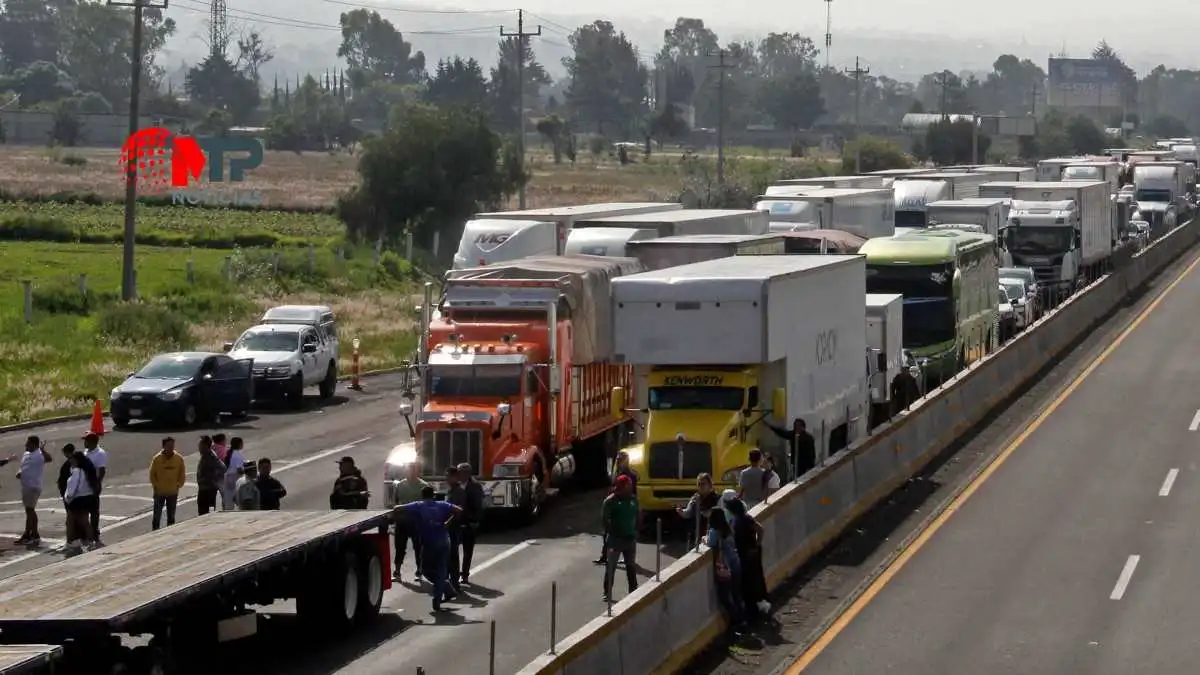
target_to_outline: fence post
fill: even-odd
[[[361,345],[359,337],[352,340],[352,381],[349,389],[358,391],[362,389],[360,381],[360,355],[359,350]]]
[[[80,295],[86,297],[88,293],[87,280],[87,274],[80,274],[79,276],[78,283]]]
[[[316,264],[315,259],[315,249],[313,245],[309,243],[308,248],[308,267],[309,273],[314,273]]]
[[[557,581],[552,581],[551,598],[550,634],[550,648],[549,653],[553,656],[556,652],[556,635]]]
[[[27,324],[32,323],[33,317],[32,286],[32,280],[22,280],[21,282],[23,289],[24,311],[24,317]]]
[[[223,263],[223,268],[222,272],[224,279],[228,281],[232,279],[232,256],[225,256]]]
[[[413,259],[413,245],[414,247],[413,233],[410,231],[406,233],[406,260],[411,263]]]
[[[661,568],[662,546],[662,520],[661,517],[656,519],[656,565],[655,580],[659,582],[661,581]]]
[[[440,232],[435,230],[433,234],[432,247],[432,253],[435,259],[436,259],[439,253]]]
[[[272,265],[273,263],[273,271],[272,275],[277,278],[279,274],[280,260],[280,253],[276,251],[273,255]]]
[[[489,656],[489,675],[495,675],[496,649],[496,622],[494,619],[490,621]]]
[[[186,281],[188,285],[195,285],[194,264],[194,258],[189,257],[186,262]]]

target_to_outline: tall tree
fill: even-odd
[[[452,59],[445,59],[438,62],[435,72],[431,78],[426,90],[426,99],[438,106],[453,105],[480,108],[487,104],[487,83],[480,64],[475,58],[463,59],[457,56]]]
[[[60,65],[61,47],[67,32],[66,20],[77,4],[75,0],[6,0],[0,18],[0,51],[9,70],[14,70],[40,61]]]
[[[1003,54],[997,58],[993,64],[992,72],[987,75],[983,85],[986,107],[989,111],[1014,116],[1018,116],[1037,112],[1041,107],[1039,102],[1045,90],[1046,73],[1043,69],[1029,59],[1021,59],[1011,54]]]
[[[791,73],[810,72],[816,70],[816,59],[819,52],[811,38],[792,32],[777,33],[771,32],[756,45],[760,77],[769,78]]]
[[[944,70],[940,72],[927,74],[922,77],[917,89],[918,95],[925,109],[942,114],[966,114],[971,112],[972,105],[969,99],[966,86],[962,78],[948,70]]]
[[[418,83],[425,78],[425,57],[422,51],[413,52],[412,45],[404,40],[402,35],[391,22],[381,17],[378,12],[360,9],[340,14],[342,40],[337,56],[345,58],[350,68],[351,78],[358,89],[372,82],[385,81],[401,85]]]
[[[1093,50],[1091,55],[1093,59],[1107,64],[1113,69],[1120,80],[1122,101],[1123,108],[1135,108],[1137,104],[1138,90],[1138,81],[1135,71],[1127,65],[1119,53],[1104,40],[1101,40]]]
[[[259,32],[251,31],[241,37],[237,41],[238,56],[235,66],[257,84],[261,84],[260,69],[274,58],[274,52],[265,42]]]
[[[759,93],[760,106],[774,121],[776,125],[790,130],[794,132],[809,127],[825,113],[824,101],[822,97],[820,84],[812,72],[797,72],[783,72],[765,81]]]
[[[260,98],[259,86],[240,71],[224,55],[216,54],[209,56],[198,65],[190,69],[185,76],[185,89],[194,102],[228,115],[231,122],[238,123],[245,121],[258,105]]]
[[[519,128],[520,116],[530,108],[530,103],[537,100],[537,93],[540,87],[551,84],[551,79],[536,58],[529,40],[525,39],[524,50],[520,49],[518,38],[503,38],[499,43],[497,64],[491,70],[489,96],[492,122],[496,129],[506,132],[514,132]],[[523,58],[524,87],[519,86],[517,76],[518,64]]]
[[[590,24],[577,28],[569,38],[574,55],[563,59],[571,81],[565,96],[577,120],[594,128],[600,135],[618,130],[630,136],[637,122],[643,117],[645,111],[648,71],[640,61],[636,49],[623,32],[618,33],[609,21],[598,20]]]
[[[702,19],[679,17],[672,28],[664,31],[664,43],[655,58],[655,65],[661,73],[663,95],[660,104],[675,104],[692,105],[699,88],[706,78],[710,57],[719,47],[717,35],[705,26]]]

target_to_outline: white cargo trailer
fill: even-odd
[[[979,198],[992,198],[1013,199],[1017,188],[1030,181],[991,181],[981,185],[979,189]]]
[[[1169,149],[1175,153],[1177,159],[1188,163],[1195,167],[1200,163],[1200,150],[1194,142],[1174,144]]]
[[[639,260],[647,270],[656,270],[737,255],[782,255],[786,253],[785,236],[778,234],[746,235],[699,234],[646,239],[629,243],[627,256]]]
[[[555,223],[547,221],[477,218],[466,223],[456,252],[453,259],[453,269],[461,269],[489,265],[534,256],[556,255],[557,230]]]
[[[789,222],[810,223],[818,229],[838,229],[867,238],[893,235],[895,226],[895,210],[893,190],[885,188],[866,189],[840,188],[828,188],[806,194],[756,201],[755,208],[769,212],[771,222]]]
[[[676,203],[650,202],[617,202],[593,204],[576,205],[476,214],[475,219],[500,220],[540,221],[552,223],[555,232],[550,254],[563,254],[568,235],[578,221],[612,216],[681,210],[683,205]],[[525,254],[505,257],[497,257],[489,263],[512,260],[530,255]],[[544,248],[544,244],[539,244],[539,249]],[[460,250],[464,247],[460,241]]]
[[[804,195],[828,189],[826,186],[813,184],[775,184],[766,188],[763,195],[768,197],[785,196]]]
[[[651,229],[623,228],[584,228],[573,230],[569,233],[565,249],[565,255],[589,255],[615,257],[629,257],[630,244],[637,241],[653,239],[658,236],[657,230]]]
[[[1001,229],[1007,222],[1011,201],[1003,198],[977,197],[973,198],[934,202],[927,205],[927,221],[929,226],[958,224],[979,226],[983,232],[997,238]]]
[[[1110,187],[1110,192],[1115,193],[1120,189],[1122,168],[1121,164],[1117,162],[1089,161],[1069,164],[1063,167],[1060,180],[1064,182],[1083,181],[1103,181],[1108,183]]]
[[[624,215],[578,221],[574,225],[579,229],[598,227],[612,228],[619,227],[654,229],[661,236],[676,236],[690,234],[765,234],[769,232],[769,215],[763,211],[738,209],[681,209],[683,210],[636,215]]]
[[[1189,190],[1188,182],[1193,170],[1191,166],[1182,161],[1145,162],[1134,165],[1132,176],[1135,189],[1135,199],[1139,202],[1162,202],[1178,204]]]
[[[1098,278],[1112,253],[1115,220],[1111,214],[1112,204],[1107,182],[1037,182],[1016,190],[1005,234],[1006,266],[1033,267],[1040,286],[1058,286],[1059,292],[1072,292],[1081,284]]]
[[[955,200],[979,197],[979,185],[995,180],[990,174],[984,173],[958,172],[934,172],[936,173],[923,174],[910,179],[906,178],[899,179],[893,185],[894,189],[902,181],[931,181],[938,180],[945,181],[950,189],[950,198]]]
[[[654,447],[658,438],[669,442],[674,433],[695,429],[706,400],[710,408],[713,451],[724,441],[724,431],[754,422],[762,413],[752,413],[746,418],[735,408],[768,409],[775,407],[765,400],[778,388],[786,391],[786,415],[774,423],[788,426],[793,419],[804,419],[816,439],[819,454],[832,453],[868,434],[865,362],[869,361],[863,321],[866,269],[864,256],[731,256],[729,257],[616,278],[612,286],[615,350],[618,362],[678,369],[676,386],[703,386],[690,410],[657,407],[653,390],[648,397],[652,418],[647,424],[648,447]],[[716,399],[721,386],[736,383],[755,386],[753,394],[734,396],[732,412]],[[714,457],[713,475],[738,468],[735,464]]]
[[[924,228],[927,224],[926,208],[929,203],[953,199],[953,190],[946,180],[927,180],[919,177],[911,179],[898,179],[892,184],[896,228]]]
[[[933,173],[937,169],[931,169],[920,168],[916,169],[893,169],[871,172],[865,175],[877,176],[881,177],[883,181],[883,187],[891,187],[897,179],[908,177],[915,177],[924,174]]]
[[[884,180],[883,176],[871,175],[851,175],[849,176],[827,176],[793,179],[786,179],[780,180],[773,185],[777,186],[807,186],[829,188],[882,188]]]
[[[872,407],[872,419],[870,425],[872,429],[891,417],[893,399],[891,384],[906,366],[903,350],[903,294],[873,294],[867,293],[866,297],[866,331],[867,347],[878,362],[869,384],[869,390]]]
[[[969,172],[989,175],[991,181],[1032,181],[1036,180],[1036,170],[1032,167],[1023,167],[996,165],[987,165],[970,168]]]
[[[1091,161],[1091,158],[1083,156],[1078,156],[1074,157],[1060,157],[1044,159],[1039,161],[1036,166],[1036,173],[1037,181],[1050,182],[1056,182],[1061,180],[1062,174],[1065,167],[1074,164]]]

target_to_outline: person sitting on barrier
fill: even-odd
[[[713,575],[719,601],[728,615],[729,625],[734,634],[743,632],[745,627],[744,610],[740,589],[741,581],[741,566],[731,528],[723,510],[714,510],[710,517],[710,526],[707,537],[707,545],[714,551],[713,564]]]
[[[676,512],[681,518],[693,521],[694,525],[689,532],[690,547],[697,545],[697,541],[691,541],[692,537],[708,531],[708,520],[712,510],[718,506],[721,497],[715,492],[711,475],[707,473],[702,473],[697,476],[697,490],[685,507],[676,506]]]
[[[763,527],[748,512],[744,502],[734,499],[727,504],[728,511],[733,514],[732,527],[733,536],[741,565],[742,574],[740,587],[747,618],[753,620],[770,611],[770,604],[767,600],[767,591],[762,561],[762,547]]]

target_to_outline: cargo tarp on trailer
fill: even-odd
[[[613,278],[645,271],[644,265],[632,258],[581,255],[527,258],[485,267],[454,270],[447,273],[447,283],[443,298],[453,304],[456,282],[469,285],[472,280],[559,280],[560,319],[567,318],[562,312],[564,307],[573,324],[573,363],[580,365],[608,359],[613,353],[611,304],[609,286]],[[502,286],[495,289],[498,294],[504,291]],[[478,289],[471,296],[478,296]]]

